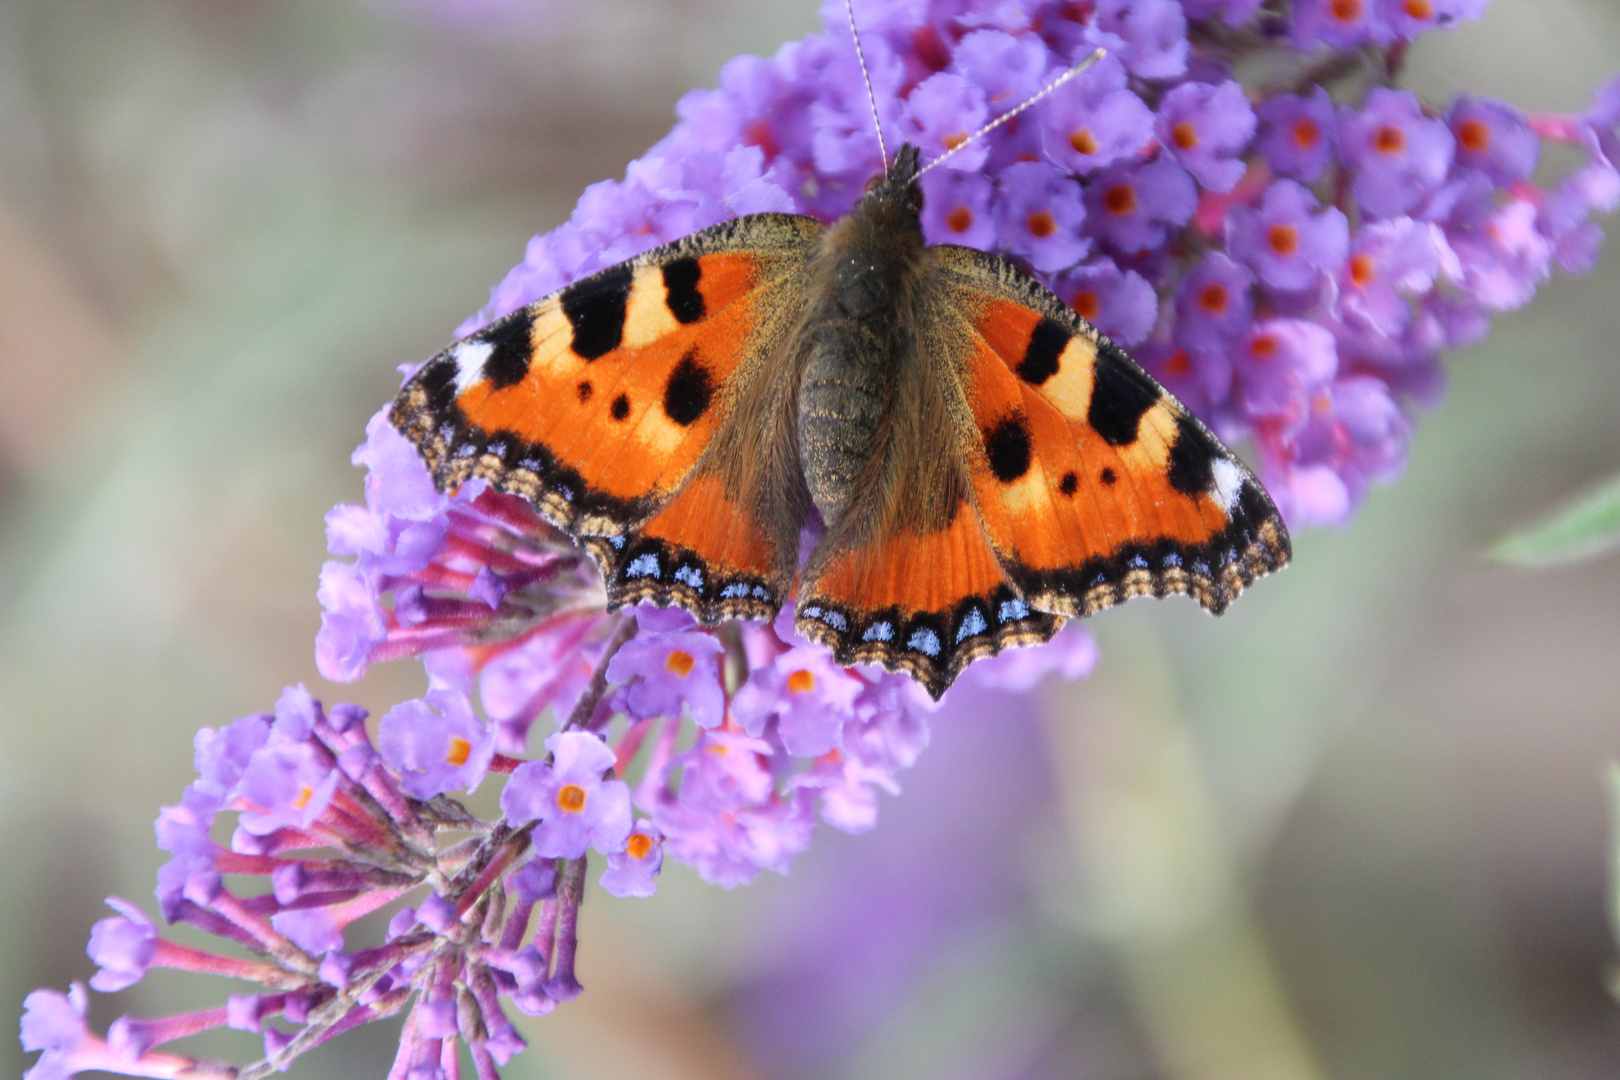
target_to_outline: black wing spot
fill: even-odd
[[[1100,477],[1101,482],[1105,485],[1111,486],[1117,481],[1117,477],[1114,471],[1111,467],[1105,467],[1101,470]]]
[[[714,389],[712,378],[707,368],[698,362],[696,350],[692,349],[683,356],[671,373],[665,387],[663,408],[670,420],[683,427],[692,424],[706,412],[712,400]]]
[[[588,402],[594,392],[594,386],[588,381],[580,381],[576,388],[576,393],[579,401],[582,403]]]
[[[436,413],[444,413],[454,405],[456,397],[456,382],[457,366],[454,361],[447,358],[430,363],[417,378],[426,394],[430,409]]]
[[[1168,479],[1172,487],[1179,492],[1191,496],[1207,493],[1214,488],[1213,466],[1220,454],[1212,440],[1187,415],[1177,415],[1176,436],[1169,455]]]
[[[1118,349],[1106,347],[1100,349],[1093,368],[1093,383],[1087,417],[1088,422],[1109,444],[1117,446],[1132,444],[1136,439],[1140,418],[1159,400],[1160,392],[1148,376]]]
[[[610,405],[610,414],[615,421],[622,421],[629,415],[630,405],[627,395],[621,393],[614,398]]]
[[[697,287],[702,273],[699,261],[696,257],[684,257],[667,264],[662,269],[663,279],[666,291],[666,304],[679,323],[689,324],[702,319],[706,312],[704,299]]]
[[[571,346],[574,352],[588,362],[620,347],[626,317],[627,303],[632,281],[632,267],[628,264],[622,264],[570,286],[561,293],[561,305],[573,331]]]
[[[1075,472],[1069,471],[1063,474],[1060,484],[1060,489],[1063,494],[1067,496],[1071,496],[1077,491],[1078,485],[1078,478]]]
[[[533,348],[532,339],[532,319],[526,309],[513,313],[480,334],[482,340],[491,346],[491,351],[482,368],[482,373],[490,382],[492,389],[497,390],[520,383],[528,373]]]
[[[995,427],[985,434],[985,449],[993,473],[1001,483],[1010,483],[1027,474],[1031,463],[1031,442],[1027,425],[1023,417],[1015,414],[998,422]]]
[[[1017,375],[1029,384],[1040,385],[1058,372],[1061,354],[1073,336],[1068,329],[1050,318],[1044,318],[1035,326],[1024,356],[1016,368]]]

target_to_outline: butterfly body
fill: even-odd
[[[523,498],[585,545],[601,567],[611,605],[645,601],[681,606],[709,625],[727,618],[769,618],[796,593],[796,627],[847,662],[876,662],[911,674],[937,697],[973,658],[1050,638],[1063,623],[1138,594],[1188,593],[1217,614],[1253,579],[1288,562],[1287,530],[1256,480],[1205,428],[1114,345],[1029,276],[987,252],[923,242],[916,149],[907,145],[849,215],[831,226],[798,215],[760,214],[720,224],[582,280],[483,329],[432,359],[403,387],[390,418],[418,447],[443,490],[477,476]],[[800,534],[814,510],[824,530],[800,566]]]

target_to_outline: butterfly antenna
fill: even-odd
[[[872,84],[860,42],[853,10],[853,0],[845,0],[846,11],[854,45],[873,118],[884,170],[888,169],[888,160]]]
[[[956,153],[1032,106],[1103,58],[1107,50],[1099,48],[1060,75],[1038,92],[1016,107],[987,124],[929,163],[918,172],[918,177],[937,166]]]

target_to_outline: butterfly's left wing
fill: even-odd
[[[801,479],[768,451],[789,421],[792,379],[779,372],[781,343],[800,316],[802,268],[823,226],[809,217],[761,213],[727,221],[588,277],[476,331],[432,359],[404,385],[389,417],[416,446],[441,490],[452,490],[474,476],[530,502],[542,516],[581,542],[601,568],[611,606],[646,600],[683,607],[708,624],[730,617],[770,618],[790,592],[805,496]]]

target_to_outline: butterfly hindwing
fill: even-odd
[[[582,280],[465,338],[429,361],[402,389],[389,418],[419,448],[442,491],[478,476],[531,502],[543,516],[581,541],[597,558],[613,605],[642,599],[681,605],[708,622],[732,616],[768,617],[792,588],[782,549],[797,543],[797,523],[774,529],[756,511],[765,500],[752,490],[738,490],[737,470],[724,470],[707,454],[718,435],[757,418],[738,415],[789,330],[801,301],[791,286],[822,226],[810,218],[767,213],[728,221]]]
[[[929,249],[938,266],[930,280],[950,328],[940,333],[956,345],[961,376],[980,445],[972,470],[974,494],[991,539],[1013,583],[1035,608],[1075,616],[1087,615],[1133,596],[1185,593],[1218,614],[1255,578],[1287,564],[1291,553],[1286,529],[1272,502],[1247,468],[1192,415],[1116,346],[1037,283],[1009,264],[972,249],[943,246]]]

